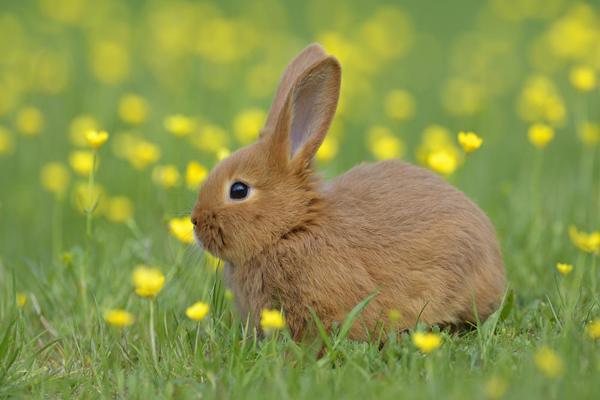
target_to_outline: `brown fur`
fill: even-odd
[[[493,227],[484,213],[462,193],[431,172],[400,161],[390,161],[360,165],[329,182],[322,181],[313,171],[311,161],[327,132],[338,101],[341,74],[339,64],[317,45],[311,45],[292,62],[282,77],[265,129],[257,142],[236,152],[216,166],[203,185],[192,214],[196,235],[206,250],[226,260],[225,278],[234,293],[241,312],[257,326],[262,308],[282,308],[294,338],[301,339],[310,327],[309,307],[313,308],[327,328],[344,319],[352,308],[371,293],[378,292],[351,329],[350,338],[365,340],[380,325],[387,325],[387,312],[392,309],[400,311],[402,318],[399,329],[411,328],[419,319],[428,324],[457,324],[486,318],[497,308],[505,287],[504,267]],[[252,187],[250,196],[242,201],[229,200],[229,186],[236,180],[242,180]]]

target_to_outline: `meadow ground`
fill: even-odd
[[[597,2],[510,0],[434,2],[281,2],[266,0],[249,2],[30,0],[0,4],[0,398],[394,398],[519,399],[598,398],[600,391],[600,306],[599,301],[600,231],[600,9]],[[495,223],[505,259],[509,288],[502,309],[472,331],[455,334],[435,329],[427,344],[413,340],[425,327],[401,334],[389,332],[386,346],[347,341],[344,326],[321,339],[329,351],[319,358],[319,346],[293,343],[285,329],[274,329],[266,340],[257,340],[237,316],[230,293],[223,287],[218,261],[191,243],[189,216],[200,181],[218,160],[257,136],[280,72],[293,54],[312,41],[319,41],[343,64],[342,103],[331,132],[318,155],[317,169],[331,177],[364,160],[400,158],[431,168],[472,197]],[[459,131],[473,131],[484,140],[481,147],[467,154],[456,138]],[[97,129],[108,132],[108,141],[101,137],[88,134]],[[140,264],[154,269],[135,273]],[[279,313],[266,323],[277,326]]]

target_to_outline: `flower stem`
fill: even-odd
[[[151,348],[153,360],[156,369],[158,369],[158,361],[157,354],[156,341],[154,325],[154,301],[150,299],[150,318],[149,331],[151,344]]]

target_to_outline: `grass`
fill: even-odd
[[[150,19],[175,13],[177,23],[166,30],[198,28],[185,17],[199,12],[188,3],[134,1],[88,14],[51,13],[43,3],[23,2],[0,4],[0,25],[11,32],[11,40],[0,40],[0,50],[10,62],[0,63],[0,85],[8,77],[22,84],[22,90],[13,98],[0,91],[0,124],[13,132],[14,151],[0,155],[0,398],[269,398],[286,399],[339,398],[498,398],[523,399],[596,398],[600,390],[600,344],[586,335],[586,325],[600,316],[598,255],[582,252],[569,240],[568,227],[572,224],[585,231],[600,229],[600,145],[583,145],[576,136],[584,122],[598,123],[598,90],[581,94],[568,84],[568,68],[584,59],[563,60],[554,68],[517,61],[532,58],[528,47],[573,10],[563,3],[545,19],[525,19],[513,25],[494,13],[493,3],[462,1],[432,14],[424,5],[406,4],[403,12],[412,23],[411,51],[377,63],[367,72],[356,62],[343,63],[347,101],[335,124],[342,128],[336,157],[317,163],[324,176],[333,176],[362,161],[375,159],[364,134],[373,125],[388,125],[405,148],[404,159],[417,163],[423,128],[436,122],[454,132],[473,129],[484,138],[483,147],[467,157],[448,180],[469,195],[488,213],[498,232],[510,286],[501,310],[472,330],[454,333],[432,328],[443,337],[442,347],[426,355],[414,347],[409,333],[386,332],[386,346],[346,340],[347,327],[362,305],[335,332],[322,332],[317,343],[294,343],[284,329],[260,341],[240,318],[217,270],[197,246],[184,244],[168,233],[169,218],[188,215],[197,193],[182,184],[166,189],[152,179],[153,166],[140,171],[118,155],[117,137],[130,130],[161,148],[161,164],[174,164],[181,172],[192,159],[210,167],[217,162],[215,150],[192,146],[190,140],[165,133],[163,117],[176,113],[197,116],[200,125],[216,124],[229,131],[240,110],[256,107],[266,110],[277,75],[289,57],[304,44],[334,30],[363,50],[368,48],[354,32],[354,23],[378,14],[367,4],[318,6],[285,5],[266,9],[288,15],[294,22],[289,26],[263,14],[265,7],[229,2],[216,6],[225,17],[249,23],[259,34],[277,33],[283,40],[257,45],[250,55],[230,60],[213,48],[194,55],[156,48],[156,59],[147,53],[146,38],[155,43]],[[445,78],[469,72],[455,70],[455,63],[440,59],[462,55],[460,44],[465,25],[483,41],[510,45],[512,60],[473,50],[487,61],[484,88],[502,83],[503,91],[491,90],[477,111],[458,114],[439,100]],[[78,177],[71,170],[71,180],[62,199],[46,191],[40,183],[40,169],[50,161],[65,163],[74,147],[67,133],[74,116],[91,113],[112,136],[99,153],[98,171],[91,177]],[[514,109],[530,75],[547,75],[560,95],[569,117],[555,125],[556,137],[544,150],[537,149],[527,141],[527,122]],[[120,194],[133,201],[134,215],[120,224],[109,220],[101,203],[94,215],[77,210],[74,191],[79,182],[86,189],[90,178],[105,188],[99,202]],[[96,40],[113,40],[120,28],[130,33],[123,41],[131,60],[128,73],[117,82],[106,83],[106,71],[95,71],[91,54]],[[159,267],[166,275],[166,285],[154,300],[139,298],[132,289],[131,272],[138,263]],[[413,91],[418,110],[411,119],[395,122],[382,112],[381,100],[391,86]],[[129,92],[142,94],[151,107],[142,125],[128,124],[118,115],[119,98]],[[43,112],[45,122],[40,135],[19,135],[18,113],[29,104]],[[45,76],[34,60],[43,60],[44,51],[67,59],[66,82],[60,87],[61,67]],[[135,323],[124,330],[110,326],[102,318],[108,308],[123,308],[135,315]],[[211,304],[208,318],[196,323],[185,317],[185,308],[198,300]],[[266,57],[274,76],[258,86],[245,80]],[[549,374],[543,370],[552,360],[535,361],[540,348],[550,347],[562,365]],[[557,262],[573,263],[573,271],[564,277],[554,269]],[[241,145],[229,132],[224,145],[233,149]],[[344,16],[331,27],[321,14]],[[220,36],[221,47],[244,53]],[[24,293],[25,305],[16,301]]]

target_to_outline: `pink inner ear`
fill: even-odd
[[[325,104],[323,100],[325,75],[320,73],[314,73],[305,78],[301,85],[296,88],[292,110],[292,120],[290,133],[291,153],[292,158],[297,153],[308,140],[310,136],[316,133],[324,122],[326,115],[324,111]]]

